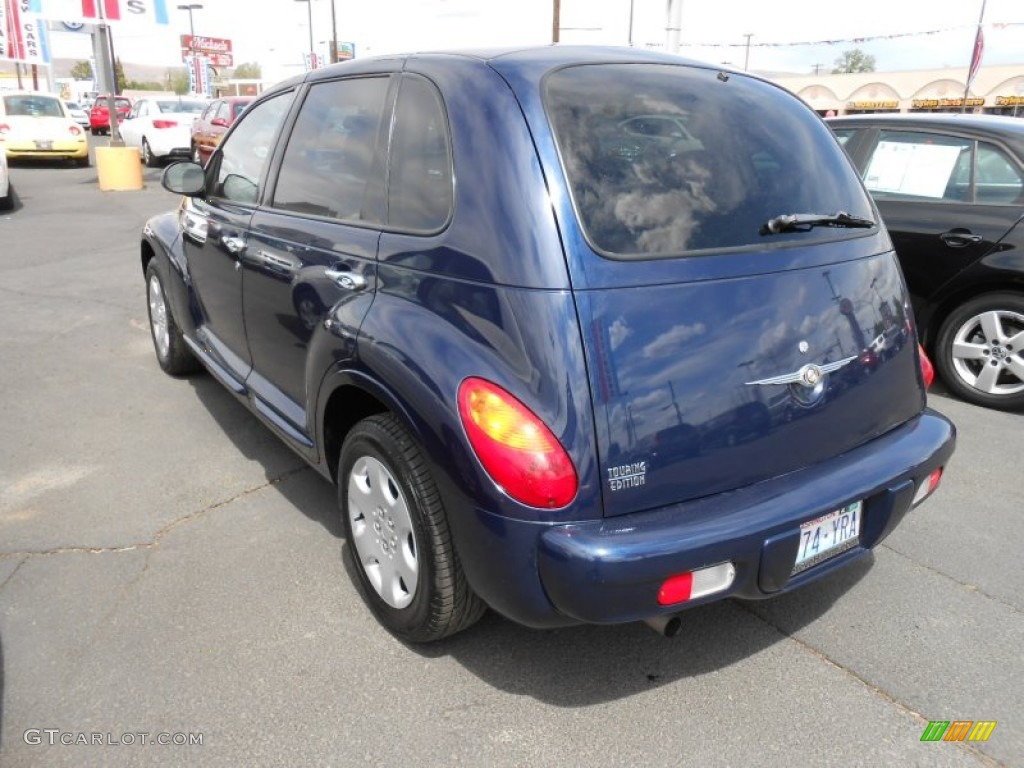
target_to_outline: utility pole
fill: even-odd
[[[744,71],[748,71],[749,67],[749,59],[751,39],[754,33],[748,33],[743,36],[746,38],[746,48],[744,66]]]
[[[553,10],[552,33],[552,42],[557,44],[560,40],[560,0],[553,0]]]
[[[331,14],[332,36],[332,40],[331,63],[336,63],[339,61],[338,52],[338,43],[336,17],[335,0],[331,0]]]
[[[667,5],[667,25],[666,30],[667,34],[666,43],[668,53],[678,54],[680,47],[681,21],[682,15],[682,0],[668,0]]]

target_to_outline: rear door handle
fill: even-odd
[[[360,274],[353,272],[336,270],[328,268],[323,274],[341,288],[352,291],[361,291],[367,287],[367,279]]]
[[[972,234],[969,230],[963,229],[955,229],[944,233],[939,236],[942,241],[948,246],[956,248],[965,247],[971,244],[977,244],[983,240],[982,235]]]

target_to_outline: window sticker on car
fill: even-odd
[[[961,147],[883,141],[878,144],[865,175],[865,185],[870,191],[885,192],[935,198],[942,198],[948,185],[951,174],[961,151]]]

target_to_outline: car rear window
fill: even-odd
[[[771,217],[795,213],[833,214],[842,211],[858,217],[872,218],[872,207],[843,151],[819,118],[794,97],[763,81],[737,74],[687,66],[639,64],[578,65],[555,72],[545,80],[544,98],[579,220],[592,246],[607,257],[644,258],[768,244],[760,229]],[[795,240],[802,241],[854,237],[865,230],[820,227],[771,235],[771,244]]]
[[[207,106],[207,102],[201,101],[179,100],[159,100],[157,103],[162,113],[163,112],[192,113],[198,114],[203,112]]]
[[[10,116],[53,117],[65,117],[64,113],[60,103],[56,98],[32,95],[3,96],[5,113]]]

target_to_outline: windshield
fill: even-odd
[[[64,117],[65,115],[59,100],[53,97],[37,95],[15,95],[2,97],[7,116],[56,117]]]
[[[617,258],[642,258],[766,244],[761,229],[768,219],[793,212],[846,212],[855,217],[872,219],[872,207],[845,155],[821,120],[797,99],[767,83],[746,76],[684,66],[637,64],[578,65],[553,73],[545,82],[545,103],[565,169],[578,217],[591,244],[605,255]],[[770,242],[831,240],[860,236],[862,228],[800,227],[773,234]]]

